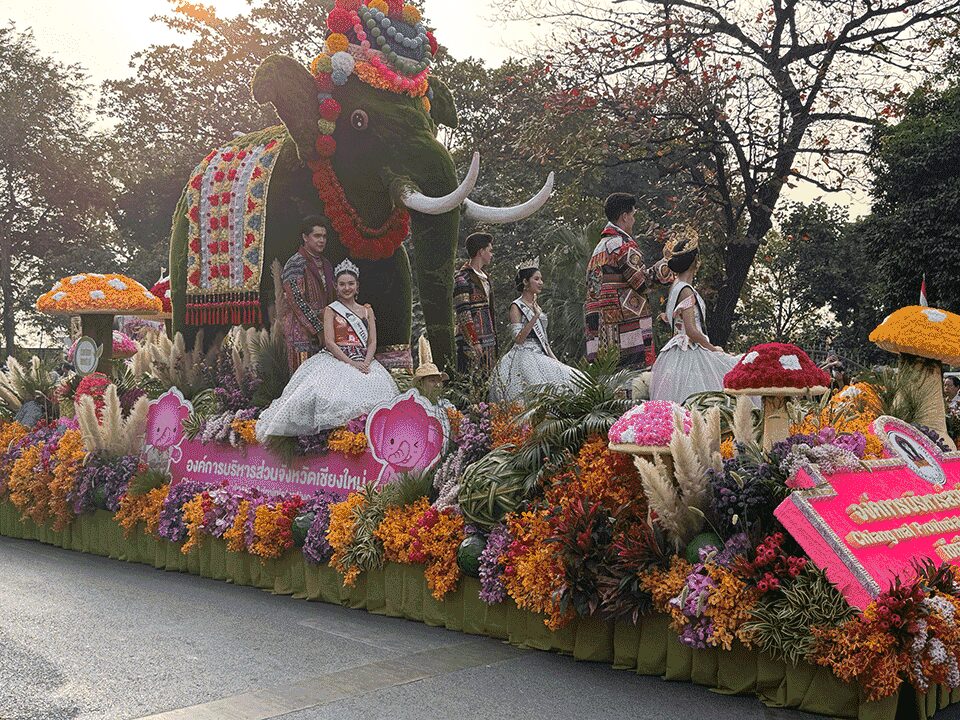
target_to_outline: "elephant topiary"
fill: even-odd
[[[274,105],[283,125],[244,135],[211,153],[194,172],[175,213],[170,253],[173,330],[215,325],[262,323],[274,283],[268,268],[276,258],[282,263],[299,248],[298,222],[308,214],[325,214],[332,227],[326,253],[335,265],[348,254],[361,268],[361,300],[372,304],[378,317],[379,357],[389,366],[409,364],[411,329],[411,266],[401,242],[409,235],[416,253],[417,280],[428,334],[438,363],[448,364],[454,352],[453,277],[461,213],[485,223],[511,222],[530,216],[546,203],[552,189],[552,173],[541,191],[525,204],[510,208],[488,208],[468,200],[480,170],[476,154],[465,178],[459,182],[450,153],[436,138],[438,125],[457,127],[457,113],[450,90],[428,72],[437,44],[420,20],[418,10],[395,0],[338,0],[328,18],[327,50],[313,61],[310,71],[284,55],[267,57],[256,72],[252,87],[255,100]]]

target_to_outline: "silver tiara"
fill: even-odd
[[[516,267],[517,272],[519,272],[528,269],[538,269],[540,266],[540,257],[536,257],[522,262]]]
[[[338,264],[334,270],[335,277],[337,277],[343,273],[350,273],[359,278],[360,271],[357,265],[352,262],[349,258],[345,258],[340,264]]]

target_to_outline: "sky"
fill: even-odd
[[[150,17],[167,11],[171,0],[0,0],[0,23],[12,20],[20,30],[32,27],[38,49],[68,63],[77,63],[84,67],[94,83],[130,75],[129,60],[133,53],[152,44],[176,41],[176,35]],[[451,49],[456,57],[481,57],[491,65],[500,65],[534,28],[515,23],[505,25],[493,23],[495,0],[424,0],[427,16],[436,28],[439,41]],[[846,206],[853,217],[869,212],[869,204],[864,192],[825,195],[811,185],[802,185],[787,194],[792,199],[807,202],[820,196],[831,204]],[[229,15],[244,11],[248,6],[246,0],[205,0],[205,4],[212,4],[220,14]]]

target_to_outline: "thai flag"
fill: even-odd
[[[922,277],[921,287],[920,292],[920,306],[928,307],[928,304],[926,288],[925,272]]]

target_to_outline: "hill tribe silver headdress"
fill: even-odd
[[[540,265],[540,260],[539,256],[534,258],[523,261],[515,267],[518,272],[528,269],[539,269]]]
[[[342,274],[345,273],[353,274],[358,280],[359,278],[360,271],[357,265],[352,262],[349,258],[345,258],[340,264],[338,264],[334,270],[335,278]]]

